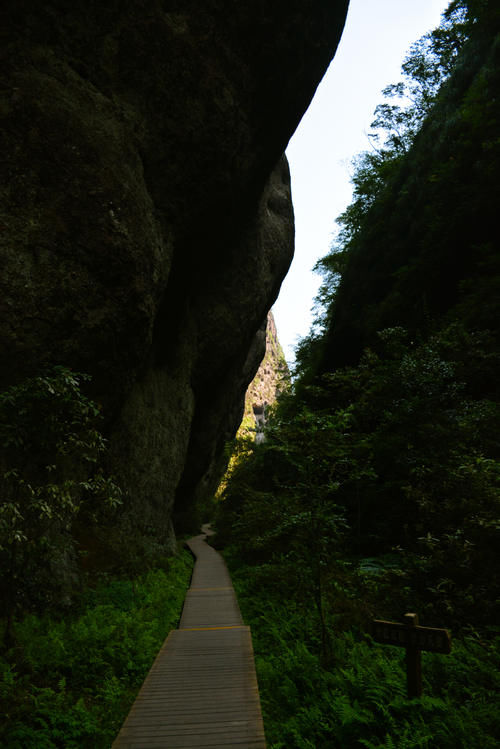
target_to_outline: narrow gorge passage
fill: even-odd
[[[236,747],[240,749],[265,749],[265,740],[255,668],[250,628],[243,623],[229,573],[222,557],[204,541],[210,532],[208,526],[203,526],[203,533],[186,542],[196,558],[190,589],[187,593],[179,628],[171,631],[162,647],[114,744],[112,749],[163,749]]]

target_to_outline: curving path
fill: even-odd
[[[208,526],[202,526],[202,534],[186,542],[196,558],[190,587],[186,596],[179,628],[171,631],[160,651],[114,744],[112,749],[228,749],[265,749],[265,741],[254,662],[250,628],[243,623],[229,573],[220,554],[206,544],[205,539],[211,532]]]

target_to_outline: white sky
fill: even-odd
[[[439,24],[441,14],[450,0],[351,0],[346,25],[337,53],[288,147],[287,154],[290,163],[296,231],[295,257],[288,275],[282,285],[280,296],[273,308],[279,338],[289,363],[294,360],[294,348],[298,340],[309,332],[312,320],[311,310],[321,279],[310,271],[318,259],[328,253],[335,231],[335,220],[351,201],[351,160],[358,153],[369,148],[367,137],[375,108],[383,99],[380,91],[388,85],[401,79],[400,67],[412,43]]]

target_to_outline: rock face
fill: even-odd
[[[275,403],[280,392],[286,390],[290,382],[290,373],[279,341],[273,314],[269,311],[267,320],[266,337],[266,348],[264,357],[254,378],[248,388],[245,399],[244,417],[240,429],[246,432],[254,433],[257,441],[262,439],[262,430],[266,422],[266,410]]]
[[[0,182],[0,386],[11,384],[49,364],[61,363],[93,375],[92,396],[104,405],[113,467],[128,492],[129,511],[142,531],[168,537],[173,501],[182,506],[214,484],[221,447],[238,425],[245,391],[264,352],[266,314],[274,300],[293,253],[293,218],[287,167],[281,156],[335,50],[344,22],[348,0],[277,0],[271,4],[255,0],[239,4],[221,0],[167,0],[111,2],[92,0],[6,0],[1,7],[0,130],[3,143]]]

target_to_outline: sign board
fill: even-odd
[[[449,632],[445,629],[417,626],[408,627],[406,624],[382,620],[372,620],[372,633],[373,639],[380,643],[385,644],[407,647],[412,647],[416,649],[447,654],[451,652],[451,638]]]
[[[451,652],[451,638],[449,632],[445,629],[418,626],[418,616],[414,613],[407,613],[404,618],[406,623],[377,620],[372,620],[372,634],[374,641],[384,644],[406,647],[407,693],[410,698],[422,696],[421,654],[422,650],[447,654]]]

